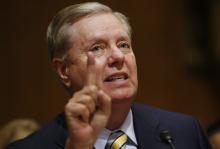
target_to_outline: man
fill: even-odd
[[[220,120],[218,120],[216,121],[207,128],[208,137],[211,145],[213,149],[220,149]]]
[[[24,118],[22,119],[15,119],[10,121],[5,124],[4,125],[4,126],[0,128],[0,149],[2,149],[6,147],[9,144],[17,140],[24,138],[34,132],[40,128],[40,126],[35,120],[26,118],[24,120]]]
[[[81,4],[70,6],[60,11],[53,19],[49,26],[47,36],[50,54],[52,63],[62,83],[71,96],[65,107],[65,117],[62,113],[57,119],[29,137],[8,147],[8,149],[82,149],[89,149],[93,148],[100,149],[116,148],[137,149],[163,149],[174,148],[175,145],[177,149],[210,149],[209,145],[197,121],[190,117],[179,114],[168,112],[142,105],[132,103],[138,87],[137,71],[136,62],[131,43],[131,28],[126,18],[123,14],[113,11],[108,7],[99,3],[93,2],[90,2]]]

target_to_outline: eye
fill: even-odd
[[[129,43],[125,41],[122,41],[124,42],[120,42],[118,45],[118,48],[125,54],[130,53],[131,52],[131,48],[130,43]]]
[[[100,51],[98,50],[102,50],[102,47],[99,45],[97,45],[93,47],[90,49],[90,51],[95,52]]]
[[[96,56],[100,56],[104,54],[105,49],[105,45],[103,44],[97,44],[93,46],[88,50],[90,51]]]
[[[130,48],[130,44],[126,42],[123,42],[119,43],[119,48]]]
[[[89,51],[93,52],[97,52],[105,49],[105,46],[102,44],[96,44],[92,46]]]

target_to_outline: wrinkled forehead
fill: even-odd
[[[98,14],[87,16],[82,18],[76,22],[70,27],[70,31],[72,35],[73,38],[84,38],[88,40],[92,40],[96,38],[104,37],[108,37],[121,36],[121,37],[130,39],[128,30],[125,24],[118,19],[114,14],[108,13],[101,13],[103,14]]]

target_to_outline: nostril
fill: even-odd
[[[109,58],[108,66],[109,65],[111,67],[116,67],[117,69],[121,69],[123,67],[124,63],[124,59],[117,59]]]

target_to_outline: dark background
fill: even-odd
[[[183,0],[120,0],[104,0],[100,2],[108,5],[115,10],[122,12],[129,17],[133,28],[133,48],[136,55],[139,73],[139,90],[136,101],[168,110],[192,115],[201,121],[204,127],[208,125],[219,117],[220,110],[219,85],[218,58],[220,58],[218,48],[220,47],[218,43],[218,15],[219,5],[216,1],[214,5],[207,1],[193,0],[194,4],[189,1]],[[0,65],[1,72],[0,79],[1,83],[0,106],[0,125],[15,118],[34,118],[42,125],[46,123],[58,113],[62,111],[65,104],[68,101],[67,94],[59,83],[51,67],[49,59],[45,37],[47,27],[54,14],[59,10],[68,5],[83,2],[78,0],[18,0],[11,0],[1,2],[0,25],[0,48],[1,52]]]

